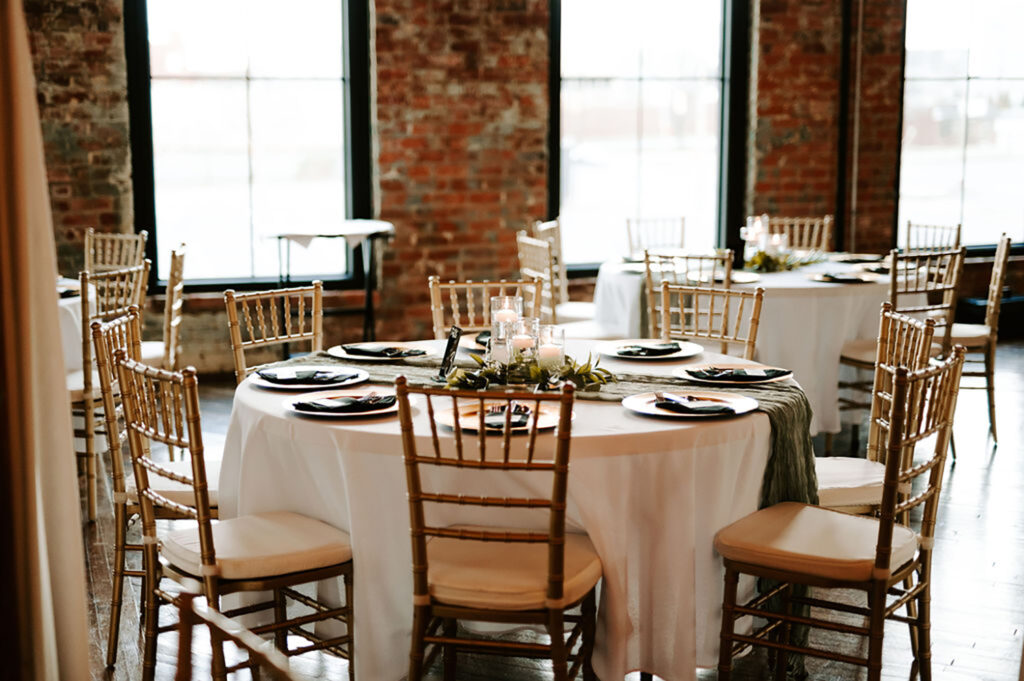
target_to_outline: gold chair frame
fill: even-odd
[[[184,243],[175,249],[171,251],[170,262],[165,293],[162,340],[164,352],[161,367],[172,372],[179,367],[180,329],[183,315],[184,293],[184,279],[183,272],[186,249]]]
[[[92,274],[133,267],[142,264],[145,258],[145,248],[148,238],[148,231],[141,231],[136,234],[112,233],[105,233],[97,232],[94,228],[90,228],[85,232],[84,255],[84,270]]]
[[[539,318],[543,321],[557,324],[556,309],[558,300],[554,291],[558,284],[554,278],[554,262],[551,241],[532,237],[524,231],[520,231],[517,235],[517,243],[520,277],[524,280],[536,279],[540,281],[542,289],[539,307]]]
[[[909,253],[925,251],[938,251],[958,249],[961,245],[961,223],[954,226],[948,225],[937,225],[917,223],[908,220],[905,238],[905,252]]]
[[[534,221],[532,234],[535,238],[549,241],[551,245],[553,293],[555,297],[554,302],[556,306],[569,301],[568,278],[565,261],[563,255],[563,245],[559,218],[548,221]]]
[[[565,510],[568,481],[572,410],[574,391],[569,383],[557,395],[510,391],[487,392],[436,388],[410,388],[402,375],[396,381],[409,502],[412,541],[414,602],[413,640],[410,652],[409,681],[418,681],[440,651],[444,652],[445,679],[455,679],[455,654],[461,652],[551,658],[556,681],[574,678],[581,669],[586,680],[596,679],[590,665],[596,617],[595,587],[575,603],[557,606],[564,593]],[[453,605],[437,601],[429,591],[427,541],[431,537],[443,537],[472,542],[505,542],[548,545],[546,600],[551,606],[536,610],[496,610]],[[551,498],[511,498],[435,492],[424,488],[421,468],[441,468],[452,467],[492,473],[491,477],[512,471],[544,472],[552,475]],[[483,508],[534,509],[550,511],[547,532],[506,529],[443,527],[428,524],[425,504],[442,506],[467,505]],[[545,625],[552,638],[550,644],[514,642],[457,637],[456,621],[461,619]],[[454,452],[443,453],[435,416],[435,399],[451,404],[454,414],[460,414],[460,403],[476,405],[480,415],[476,450],[463,442],[465,432],[457,417],[454,422]],[[559,412],[553,458],[535,459],[540,405],[557,403]],[[513,400],[531,406],[532,416],[527,434],[516,438],[526,442],[525,458],[511,455],[512,431],[509,425]],[[423,397],[430,427],[431,452],[419,453],[409,401],[410,394]],[[486,403],[505,404],[506,423],[495,444],[498,454],[487,457],[488,436],[483,423]],[[564,635],[565,621],[575,624],[567,640]],[[581,615],[570,615],[564,611],[580,605]],[[569,654],[577,642],[582,642],[579,653]]]
[[[760,316],[765,289],[758,287],[755,291],[674,285],[664,280],[661,286],[661,338],[666,341],[673,340],[692,340],[717,341],[721,343],[721,352],[728,355],[731,345],[743,345],[743,358],[754,359]],[[677,306],[672,304],[673,296],[678,302]]]
[[[323,349],[323,320],[322,281],[314,281],[310,286],[242,293],[227,289],[224,294],[230,339],[234,362],[236,382],[240,383],[259,366],[247,366],[245,354],[247,350],[309,340],[312,353]],[[243,339],[243,321],[246,333]]]
[[[630,255],[636,255],[647,250],[662,248],[683,248],[685,244],[685,216],[667,218],[626,218],[627,241]]]
[[[648,334],[650,338],[659,338],[662,313],[660,287],[663,280],[675,285],[703,285],[727,289],[731,288],[732,280],[733,251],[728,249],[711,254],[687,254],[671,255],[659,254],[644,250],[645,295],[647,304]]]
[[[769,235],[782,235],[787,237],[789,249],[802,250],[828,252],[832,250],[832,231],[833,215],[788,217],[765,215],[761,217],[765,229]]]
[[[435,339],[447,338],[448,328],[452,325],[458,326],[465,332],[476,332],[491,329],[490,297],[495,296],[521,296],[524,301],[524,316],[539,318],[542,289],[542,283],[539,279],[491,282],[487,281],[442,282],[438,276],[429,276],[428,281],[432,318],[432,329]]]

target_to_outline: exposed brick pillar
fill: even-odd
[[[83,234],[89,226],[106,231],[132,231],[133,226],[125,56],[123,38],[122,3],[114,0],[24,0],[37,82],[40,113],[60,272],[75,277],[82,263]]]
[[[427,337],[430,330],[426,277],[433,274],[455,279],[493,279],[513,275],[517,269],[515,234],[527,218],[545,214],[547,165],[548,101],[547,97],[549,4],[546,0],[376,0],[376,96],[380,217],[396,224],[396,236],[385,257],[379,335],[384,338]]]

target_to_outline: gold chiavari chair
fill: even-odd
[[[863,404],[840,398],[840,410],[870,408],[871,417],[866,458],[852,457],[816,457],[815,464],[818,483],[819,505],[851,513],[870,513],[876,510],[881,502],[885,470],[884,461],[880,461],[881,445],[879,441],[882,432],[875,424],[884,407],[880,393],[892,367],[902,366],[913,372],[927,367],[931,357],[935,323],[933,319],[922,321],[893,311],[892,303],[886,302],[882,305],[870,404]]]
[[[237,384],[241,382],[259,366],[247,366],[245,353],[250,350],[301,341],[310,341],[312,353],[322,350],[323,334],[322,282],[315,281],[309,286],[256,292],[238,293],[229,289],[224,295]]]
[[[561,232],[559,218],[548,221],[534,221],[532,234],[535,238],[549,241],[551,245],[552,263],[553,290],[556,306],[569,301],[568,278],[563,255]]]
[[[442,283],[438,276],[429,276],[428,281],[431,305],[433,331],[435,339],[444,339],[449,327],[457,324],[465,333],[491,329],[490,308],[490,297],[495,296],[522,296],[524,301],[524,316],[539,318],[542,286],[540,279],[518,281],[480,282],[467,281]]]
[[[542,294],[540,306],[540,319],[547,323],[562,324],[592,320],[594,316],[593,303],[578,301],[559,301],[559,294],[562,284],[558,277],[559,270],[556,266],[551,239],[539,239],[528,235],[524,230],[517,234],[517,243],[520,268],[520,278],[525,279],[540,279],[542,287]]]
[[[147,591],[144,571],[128,569],[126,563],[127,551],[142,551],[142,545],[127,544],[127,531],[131,520],[140,513],[134,475],[124,475],[124,447],[127,437],[114,360],[116,350],[122,350],[129,357],[138,361],[140,354],[140,325],[137,307],[131,306],[128,314],[103,323],[97,321],[91,324],[104,417],[105,433],[111,467],[115,538],[106,666],[112,667],[116,662],[119,635],[124,577],[143,578],[142,593]],[[205,456],[211,514],[216,519],[218,512],[218,483],[221,459]],[[159,480],[159,493],[180,503],[189,503],[192,496],[192,489],[174,481]],[[182,476],[190,476],[191,460],[166,463],[167,468]],[[157,519],[177,519],[182,517],[172,510],[156,508]]]
[[[177,369],[180,346],[180,326],[182,322],[184,282],[183,271],[186,245],[182,244],[176,249],[171,251],[164,306],[162,341],[142,341],[141,357],[143,362],[160,366],[168,370]]]
[[[1003,233],[997,247],[988,292],[984,324],[953,323],[950,343],[964,345],[969,353],[982,353],[982,360],[971,358],[967,360],[973,364],[980,362],[984,365],[983,370],[964,371],[962,376],[985,378],[990,428],[993,442],[998,443],[997,435],[994,384],[996,349],[1002,294],[1005,281],[1011,244],[1011,238]],[[983,386],[965,385],[961,388],[975,389]]]
[[[145,574],[143,680],[152,681],[155,675],[157,635],[174,627],[160,624],[159,607],[173,602],[173,595],[162,586],[164,577],[185,585],[199,581],[208,605],[228,616],[272,610],[275,622],[252,629],[257,634],[274,633],[277,648],[289,656],[322,649],[348,659],[350,678],[354,678],[352,624],[352,555],[349,535],[325,523],[294,512],[279,511],[252,514],[214,522],[210,505],[199,409],[198,384],[195,370],[190,367],[178,372],[169,372],[128,359],[122,349],[115,354],[142,520],[144,570]],[[338,577],[344,580],[346,601],[342,606],[328,606],[294,589],[298,586]],[[192,475],[180,475],[149,456],[151,441],[188,451]],[[197,526],[156,536],[157,507],[196,521]],[[231,593],[273,591],[273,599],[227,611],[221,610],[221,597]],[[190,488],[191,498],[186,504],[160,492],[150,478],[174,481]],[[345,625],[346,634],[325,639],[302,625],[334,620]],[[222,679],[235,668],[225,667],[221,638],[213,637],[213,678]],[[300,636],[311,644],[292,649],[288,646],[288,635]],[[288,603],[298,608],[313,612],[289,618]]]
[[[145,248],[148,237],[148,232],[142,231],[136,234],[110,233],[98,233],[93,227],[86,230],[84,251],[85,259],[84,270],[92,274],[133,267],[142,264],[145,258]]]
[[[952,250],[961,247],[961,224],[953,226],[921,224],[908,221],[907,226],[905,246],[905,252],[933,251]]]
[[[413,639],[410,654],[409,681],[418,681],[440,651],[444,652],[445,678],[454,679],[457,652],[551,658],[555,681],[566,681],[582,670],[585,679],[595,679],[590,663],[595,626],[595,588],[602,575],[601,561],[587,535],[564,532],[573,396],[571,384],[555,395],[526,392],[486,392],[408,387],[404,376],[396,379],[408,492],[413,556]],[[546,625],[551,643],[528,643],[474,638],[458,635],[457,620],[468,620]],[[488,492],[484,480],[495,481],[513,474],[527,475],[551,496],[500,497]],[[409,395],[424,397],[431,439],[415,437]],[[541,418],[558,419],[552,452],[536,452]],[[439,514],[474,507],[449,519],[465,518],[468,513],[494,520],[485,525],[438,522]],[[444,472],[469,471],[474,475],[471,489],[461,483],[451,491],[439,476]],[[454,437],[442,436],[434,416],[451,405]],[[484,420],[498,411],[504,409],[500,430],[490,430]],[[513,436],[513,418],[526,420],[523,437]],[[513,529],[527,525],[531,515],[544,530]],[[488,431],[500,434],[488,456]],[[529,407],[529,415],[512,412],[517,408]],[[564,622],[574,624],[566,639]],[[580,616],[565,613],[580,605]],[[430,442],[427,452],[418,451],[423,442]]]
[[[86,481],[87,515],[90,522],[95,521],[97,512],[96,407],[101,395],[94,365],[94,353],[91,328],[92,322],[104,322],[127,314],[132,306],[141,306],[149,270],[149,260],[132,267],[96,273],[80,272],[81,307],[82,369],[67,373],[66,382],[73,413],[81,418],[81,429],[76,428],[75,437],[82,441],[82,450],[75,450],[79,460],[84,466]]]
[[[195,673],[192,655],[195,626],[203,626],[208,630],[211,640],[229,641],[248,655],[248,665],[258,670],[253,672],[253,678],[267,678],[271,681],[298,681],[299,677],[293,675],[289,668],[287,657],[273,647],[272,643],[257,636],[237,621],[211,609],[191,591],[183,591],[174,600],[178,613],[178,645],[177,664],[174,681],[192,681],[203,677]],[[199,584],[190,585],[190,589],[198,590]]]
[[[685,216],[666,218],[626,218],[626,224],[627,238],[630,255],[637,256],[647,250],[662,248],[683,248],[685,239]]]
[[[645,270],[645,293],[647,302],[648,332],[650,338],[660,337],[661,309],[661,284],[664,280],[675,285],[703,285],[726,289],[731,288],[733,250],[719,251],[713,254],[687,254],[673,255],[659,254],[643,251]]]
[[[930,579],[935,525],[946,453],[949,445],[964,350],[958,345],[942,363],[913,373],[904,367],[883,367],[885,388],[877,393],[881,407],[872,424],[884,434],[878,439],[885,452],[884,489],[877,519],[786,501],[753,513],[717,532],[714,543],[726,568],[718,675],[719,681],[731,681],[732,657],[754,645],[775,649],[776,679],[785,679],[789,653],[818,657],[866,667],[869,681],[881,680],[884,626],[887,618],[910,625],[914,667],[923,679],[931,679],[930,622]],[[867,655],[850,654],[835,645],[824,648],[797,641],[791,634],[800,625],[867,638]],[[741,573],[775,581],[777,585],[744,604],[737,604],[737,585]],[[832,589],[865,592],[866,607],[828,598]],[[767,623],[749,635],[735,632],[735,620],[753,615]],[[919,508],[923,515],[919,533],[897,521]],[[856,623],[831,619],[823,611],[859,615],[866,620]],[[811,597],[793,589],[796,585],[815,587]],[[928,447],[916,447],[927,439]],[[908,615],[898,613],[906,606]]]
[[[816,217],[784,217],[764,215],[761,219],[764,227],[769,235],[780,235],[786,237],[789,248],[797,250],[818,251],[827,252],[832,250],[832,233],[833,215],[827,215]]]
[[[765,289],[758,287],[754,291],[675,285],[663,280],[661,287],[661,338],[666,341],[673,340],[684,340],[720,342],[722,354],[729,354],[732,345],[742,345],[742,356],[746,359],[754,359],[760,314]]]

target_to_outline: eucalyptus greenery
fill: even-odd
[[[800,255],[788,254],[771,255],[764,251],[759,250],[746,261],[744,268],[749,271],[767,273],[792,270],[807,265],[822,261],[825,257],[823,253],[815,251]]]
[[[483,359],[474,355],[474,358],[481,367],[476,370],[456,369],[448,375],[447,384],[450,388],[483,390],[492,385],[508,385],[511,365],[512,373],[522,376],[526,383],[538,385],[541,390],[555,389],[565,382],[571,382],[580,390],[598,390],[601,385],[618,380],[611,372],[598,366],[599,360],[593,360],[589,354],[586,363],[579,364],[571,356],[566,356],[564,364],[555,368],[542,367],[535,364],[528,365],[528,379],[524,372],[516,372],[516,365],[493,364],[488,366]]]

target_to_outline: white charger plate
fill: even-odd
[[[694,377],[690,372],[705,370],[711,367],[726,369],[742,369],[746,370],[769,369],[775,369],[779,367],[772,367],[756,365],[746,365],[735,363],[715,363],[692,366],[678,367],[671,372],[677,377],[696,382],[711,385],[755,385],[785,381],[792,378],[792,372],[784,376],[751,381],[714,380]]]
[[[675,341],[680,347],[679,351],[669,354],[653,356],[638,356],[622,355],[618,353],[618,348],[630,345],[659,344],[666,342],[659,339],[625,339],[627,340],[603,342],[595,348],[600,354],[617,359],[627,360],[652,361],[686,359],[700,354],[705,350],[701,345],[686,341]]]
[[[381,416],[398,412],[398,404],[397,400],[391,406],[376,410],[347,413],[336,413],[307,411],[296,408],[295,403],[338,397],[348,397],[359,398],[371,392],[376,392],[382,395],[393,395],[393,392],[372,391],[354,391],[350,389],[346,390],[320,391],[312,393],[291,396],[283,402],[284,409],[292,413],[315,418],[332,419],[345,419]]]
[[[745,414],[758,409],[758,401],[745,396],[719,392],[677,391],[670,393],[674,395],[694,397],[705,401],[727,404],[733,408],[735,414],[688,414],[676,412],[655,406],[657,399],[654,392],[643,393],[627,397],[622,400],[622,405],[629,410],[643,415],[690,420],[730,417]]]
[[[814,281],[839,285],[856,285],[864,283],[874,283],[880,280],[880,275],[871,272],[861,271],[859,272],[849,272],[835,273],[838,275],[855,279],[858,281],[831,281],[825,277],[826,273],[821,273],[809,274],[808,278]]]
[[[340,344],[328,348],[326,352],[330,355],[341,359],[368,362],[388,362],[397,360],[416,359],[424,359],[436,357],[438,353],[428,347],[423,347],[417,344],[398,342],[380,342],[373,341],[362,343],[350,343],[345,345],[362,346],[383,346],[407,349],[417,349],[424,350],[425,354],[408,357],[378,357],[354,354],[349,354]]]
[[[315,370],[344,371],[356,374],[353,378],[335,383],[281,384],[270,381],[261,377],[255,372],[250,375],[249,380],[255,386],[266,389],[292,392],[301,391],[332,390],[361,383],[368,380],[369,374],[364,370],[353,367],[348,367],[333,365],[296,365],[293,369],[302,371]],[[276,370],[281,371],[283,367]]]
[[[459,423],[462,431],[474,433],[478,432],[480,407],[476,405],[459,408]],[[539,409],[538,430],[547,430],[555,428],[558,424],[560,415],[560,407],[541,404]],[[452,408],[435,412],[435,422],[441,425],[454,430],[455,424],[455,412]],[[532,412],[528,417],[528,424],[521,426],[514,426],[510,428],[510,432],[528,432],[532,426],[533,420]],[[486,428],[486,433],[501,434],[503,429],[493,428]],[[492,402],[483,404],[484,411],[491,406],[499,404],[507,404],[504,402]]]

